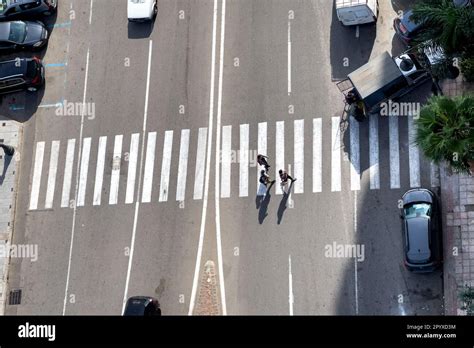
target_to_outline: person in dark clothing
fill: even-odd
[[[268,170],[270,167],[270,165],[268,165],[267,158],[269,157],[259,154],[257,156],[257,162],[260,166],[264,166],[265,167],[265,171],[268,172]]]
[[[279,173],[282,185],[285,185],[287,183],[288,179],[292,182],[296,181],[296,179],[292,177],[285,171],[281,169],[280,168]]]
[[[268,184],[272,184],[276,181],[275,180],[271,181],[269,175],[264,171],[266,170],[261,170],[260,174],[261,173],[259,181],[266,186],[268,186]]]

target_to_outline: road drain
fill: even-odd
[[[18,290],[11,290],[9,294],[9,305],[18,305],[21,303],[21,299],[22,291],[21,289],[16,289]]]

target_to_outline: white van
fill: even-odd
[[[127,8],[128,18],[129,21],[135,21],[140,22],[153,20],[156,15],[157,11],[157,0],[128,0],[128,4]]]
[[[356,25],[369,23],[376,22],[378,15],[378,4],[377,0],[336,0],[336,11],[338,18],[342,23],[342,24],[347,26],[352,25]]]

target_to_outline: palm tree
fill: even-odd
[[[430,41],[433,46],[442,47],[446,54],[449,55],[462,52],[468,45],[473,43],[474,37],[474,6],[466,7],[455,6],[452,0],[432,0],[418,3],[414,5],[412,17],[415,22],[424,22],[424,27],[417,36],[416,40],[420,43]]]
[[[415,141],[420,147],[427,158],[438,164],[445,161],[450,165],[453,170],[457,172],[474,173],[474,96],[459,96],[452,99],[444,96],[433,96],[428,101],[426,105],[420,110],[420,114],[416,121],[417,129]]]

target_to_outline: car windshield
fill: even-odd
[[[20,43],[24,42],[26,35],[26,24],[20,21],[10,22],[10,29],[9,36],[8,40],[11,41],[16,42],[20,42]]]
[[[404,211],[405,209],[405,216],[407,219],[419,216],[427,216],[427,217],[431,216],[431,205],[427,203],[414,203],[414,204],[406,206],[405,205]]]
[[[2,13],[7,9],[9,4],[9,0],[0,0],[0,13]]]

